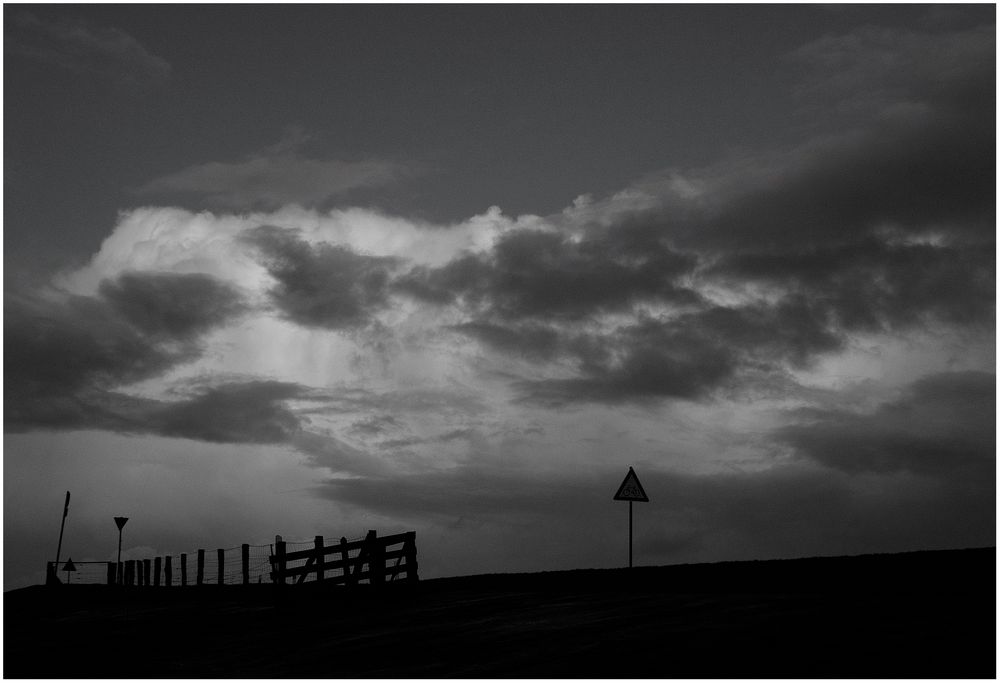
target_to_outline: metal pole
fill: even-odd
[[[632,505],[633,503],[630,499],[629,504],[629,568],[632,568],[633,564],[632,555],[632,531],[633,527],[632,520]]]
[[[65,521],[68,514],[68,507],[70,500],[70,492],[67,490],[62,519],[55,563],[56,563],[56,570],[58,570],[58,565],[60,557]]]

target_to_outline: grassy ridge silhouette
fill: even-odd
[[[684,677],[896,677],[993,678],[995,674],[995,548],[861,556],[471,576],[378,586],[214,586],[126,590],[109,586],[32,587],[4,594],[5,677],[575,677],[579,678]]]

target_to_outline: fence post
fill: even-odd
[[[316,581],[323,581],[324,577],[324,572],[323,565],[325,560],[323,544],[324,544],[323,536],[317,535],[314,539],[314,543],[316,562]]]
[[[199,549],[197,553],[196,585],[203,585],[204,571],[205,553],[204,549]]]
[[[180,558],[180,576],[181,586],[187,586],[187,570],[186,566],[187,558],[187,553],[181,553]]]
[[[349,553],[347,549],[347,541],[346,537],[341,537],[340,541],[342,565],[342,569],[345,580],[345,585],[348,585],[352,583],[351,569],[349,563]]]
[[[286,558],[286,542],[282,540],[276,542],[275,546],[277,567],[276,572],[275,583],[281,585],[285,584]]]
[[[127,587],[133,585],[134,579],[134,560],[127,560],[125,563],[125,580],[124,582]]]
[[[406,581],[418,581],[415,536],[415,531],[407,532],[407,536],[404,547],[406,570]]]
[[[143,559],[144,573],[144,585],[148,587],[151,585],[151,559]]]
[[[243,585],[249,585],[249,544],[244,543],[241,547],[242,571],[242,581]]]
[[[385,567],[384,546],[378,538],[376,530],[370,530],[366,538],[366,542],[369,547],[369,581],[371,584],[384,583],[385,575]]]
[[[162,560],[159,556],[154,559],[153,567],[154,569],[154,576],[153,585],[158,587],[160,584],[161,564]]]
[[[165,556],[164,571],[164,586],[172,586],[172,556]]]
[[[225,562],[224,555],[225,552],[224,549],[217,549],[217,562],[218,566],[217,579],[217,585],[224,585],[224,566]]]

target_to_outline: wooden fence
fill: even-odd
[[[273,547],[243,544],[239,548],[239,565],[233,559],[227,564],[226,555],[232,556],[237,548],[215,550],[215,566],[206,566],[206,550],[197,550],[194,577],[188,575],[188,553],[179,554],[176,575],[173,556],[116,562],[76,562],[81,566],[70,582],[133,586],[246,585],[263,582],[265,576],[269,584],[301,583],[308,579],[355,585],[360,582],[379,583],[400,579],[417,581],[415,531],[380,537],[372,529],[364,539],[349,542],[343,537],[336,545],[324,546],[323,536],[316,536],[311,549],[288,552],[285,541],[276,541]],[[46,583],[63,583],[64,579],[58,575],[60,568],[53,562],[47,562]],[[253,549],[255,562],[251,564],[251,549]],[[335,559],[327,559],[326,555],[334,555]]]
[[[348,542],[344,537],[336,544],[325,546],[322,536],[315,536],[314,548],[293,552],[286,552],[286,545],[283,541],[276,542],[276,551],[272,558],[274,582],[280,585],[292,580],[298,585],[312,575],[316,580],[353,585],[365,580],[372,584],[378,584],[402,578],[407,581],[418,581],[415,539],[415,531],[380,537],[372,529],[363,540]],[[330,554],[334,559],[327,559]]]

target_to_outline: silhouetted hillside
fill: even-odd
[[[31,587],[4,594],[4,677],[754,677],[995,677],[995,548],[852,557],[473,576],[350,589],[313,584],[298,586],[218,586],[116,589],[104,586]]]

